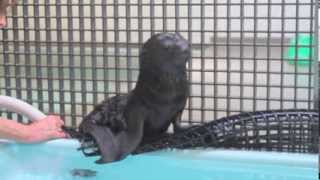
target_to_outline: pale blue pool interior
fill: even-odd
[[[187,150],[167,150],[131,156],[122,161],[110,164],[98,165],[93,162],[98,157],[85,158],[81,152],[76,150],[79,144],[76,140],[56,140],[45,143],[34,145],[17,144],[10,142],[0,142],[0,179],[3,180],[58,180],[93,179],[127,180],[129,179],[136,180],[221,180],[313,180],[318,179],[318,156],[310,154],[279,153],[271,152],[243,151],[235,150],[209,149]],[[71,171],[74,169],[89,169],[97,172],[96,177],[82,177],[72,176]]]

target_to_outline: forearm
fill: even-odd
[[[0,139],[7,139],[16,141],[23,142],[27,141],[28,137],[27,128],[27,126],[16,122],[11,120],[4,119],[0,117]]]

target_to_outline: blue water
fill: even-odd
[[[280,153],[219,150],[210,149],[204,150],[170,150],[133,156],[131,156],[120,162],[102,165],[96,165],[94,162],[98,157],[86,158],[76,148],[79,144],[75,141],[59,141],[35,145],[26,145],[10,143],[0,143],[0,180],[7,180],[75,180],[79,179],[112,180],[196,180],[299,180],[316,180],[318,177],[318,159],[317,155],[311,155]],[[95,177],[85,177],[72,176],[72,169],[89,169],[97,172]]]

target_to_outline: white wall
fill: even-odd
[[[229,6],[226,5],[227,0],[205,0],[205,3],[210,3],[201,9],[200,1],[192,1],[191,6],[188,6],[188,0],[179,0],[180,6],[174,7],[174,0],[167,0],[167,4],[163,4],[163,0],[154,0],[154,11],[155,21],[154,29],[157,31],[163,31],[163,9],[166,9],[168,19],[166,21],[168,31],[173,31],[177,29],[181,31],[187,31],[190,22],[191,29],[195,31],[201,31],[201,24],[206,32],[215,30],[224,31],[228,30],[235,31],[241,31],[241,25],[244,31],[265,31],[269,30],[274,32],[282,30],[282,25],[284,31],[309,31],[311,24],[308,19],[296,21],[295,17],[308,18],[312,16],[310,5],[302,5],[298,6],[290,4],[297,2],[294,0],[286,0],[287,5],[281,6],[280,4],[270,5],[270,11],[268,11],[268,0],[257,0],[256,6],[253,4],[256,0],[243,0],[244,4],[242,8],[239,4],[240,0],[231,0]],[[141,30],[151,30],[151,18],[146,18],[151,16],[150,0],[141,0],[143,6],[139,7],[137,0],[130,1],[131,5],[126,7],[126,1],[120,1],[106,0],[107,8],[106,13],[107,17],[114,17],[115,8],[111,5],[118,1],[118,13],[116,16],[120,17],[118,24],[118,30],[123,31],[119,33],[120,37],[119,42],[127,42],[125,29],[133,31],[138,30],[138,20],[132,17],[137,17],[140,11],[143,18]],[[41,39],[45,39],[47,31],[46,28],[46,21],[49,20],[50,28],[50,34],[53,41],[57,39],[57,31],[55,31],[57,24],[57,7],[54,1],[50,1],[50,8],[46,8],[50,11],[50,15],[47,20],[44,18],[48,12],[46,13],[44,1],[40,1],[39,12],[40,20],[40,30]],[[83,0],[83,28],[87,30],[84,33],[85,36],[84,41],[90,41],[92,33],[88,30],[92,29],[90,0]],[[33,0],[26,1],[28,8],[27,18],[23,19],[21,18],[17,19],[17,28],[22,28],[19,31],[19,39],[23,39],[24,35],[23,29],[25,20],[28,20],[29,25],[27,28],[34,29],[34,11]],[[94,29],[97,37],[102,37],[103,24],[103,9],[101,4],[103,0],[95,0],[96,5],[94,15],[96,16]],[[79,1],[71,1],[75,4],[72,8],[72,28],[76,29],[73,33],[73,39],[79,42],[80,32],[76,30],[80,28],[79,12]],[[67,1],[61,1],[61,23],[63,29],[68,29],[68,16]],[[114,19],[107,19],[108,39],[109,43],[114,41],[114,33],[110,31],[115,29],[115,23]],[[126,14],[126,10],[129,6],[131,12],[127,16],[131,17],[130,29],[126,25],[127,21]],[[23,7],[19,1],[20,5],[17,8],[16,15],[19,17],[23,16]],[[201,41],[200,36],[195,32],[191,39],[196,43]],[[132,42],[138,42],[138,32],[132,32]],[[256,34],[258,38],[266,38],[269,34],[260,32]],[[209,43],[213,33],[206,33],[205,42]],[[281,33],[271,33],[269,38],[280,38]],[[179,11],[178,16],[180,25],[177,28],[175,19],[177,10]],[[30,40],[35,40],[35,32],[29,31]],[[253,38],[253,33],[247,33],[241,34],[248,38]],[[240,37],[240,33],[232,33],[230,38],[236,38]],[[215,36],[225,38],[227,33],[218,33]],[[68,36],[65,32],[62,37],[64,41],[68,41]],[[191,10],[191,15],[192,21],[187,19],[189,10]],[[201,17],[201,13],[207,19],[201,23],[200,17]],[[143,34],[145,40],[150,36],[149,32]],[[292,34],[285,34],[285,38],[289,38],[294,36],[293,32]],[[310,3],[311,0],[304,0],[299,3]],[[9,19],[9,27],[13,26],[12,19]],[[214,16],[216,10],[217,20],[209,19],[214,17]],[[13,39],[13,35],[9,33],[9,40]],[[96,42],[102,42],[102,38],[98,38]],[[280,3],[278,0],[274,0],[270,2]],[[257,18],[253,19],[255,12]],[[284,19],[279,19],[283,14]],[[231,17],[229,21],[225,18]],[[217,27],[213,28],[216,22]],[[212,5],[213,1],[217,4]],[[242,13],[243,17],[239,18]]]

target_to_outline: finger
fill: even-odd
[[[48,114],[47,119],[53,120],[51,121],[58,122],[63,120],[59,117],[61,116],[55,115],[49,115]]]
[[[54,123],[55,127],[60,127],[64,125],[64,123],[60,118],[58,119],[59,118],[55,119],[55,122]]]
[[[47,119],[54,119],[55,120],[59,118],[59,116],[53,115],[49,115],[48,114]]]
[[[65,138],[71,138],[70,134],[64,131],[64,130],[60,128],[57,130],[61,133],[65,134]]]
[[[68,134],[67,133],[65,138],[71,138],[71,135]]]
[[[52,135],[53,138],[66,138],[67,136],[67,134],[63,132],[57,131],[55,131]]]
[[[61,129],[60,126],[61,128],[61,123],[57,122],[54,124],[56,129]]]
[[[63,125],[64,125],[64,121],[59,117],[59,120],[58,118],[57,123],[59,127]]]

